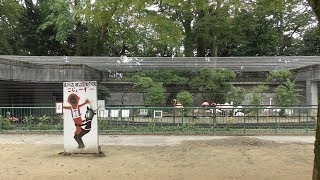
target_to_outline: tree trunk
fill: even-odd
[[[318,22],[318,26],[320,27],[320,23],[319,25],[320,21],[320,1],[318,0],[308,0],[308,2],[313,10],[317,18]]]
[[[217,57],[218,55],[218,39],[216,33],[214,33],[212,34],[213,38],[213,42],[211,52],[211,57]]]
[[[314,147],[314,153],[315,157],[314,159],[313,178],[311,179],[315,180],[319,180],[320,178],[320,172],[319,174],[320,168],[320,108],[320,102],[318,103],[317,118],[316,133]],[[316,15],[318,22],[318,29],[320,29],[320,1],[318,0],[308,0],[308,2]]]
[[[283,55],[282,56],[284,55],[285,47],[285,40],[284,29],[285,31],[284,26],[284,12],[282,12],[284,11],[280,12],[280,26],[279,30],[280,29],[281,38],[280,42],[281,41],[279,53],[279,55]],[[285,7],[284,3],[283,6],[283,7]],[[284,9],[286,8],[284,8],[282,8]]]
[[[197,38],[197,57],[205,57],[206,55],[206,47],[207,49],[205,41],[201,33],[198,33]],[[202,11],[200,11],[198,15],[198,18],[201,22],[201,20],[204,16],[204,12]]]
[[[82,55],[82,27],[80,17],[78,13],[78,11],[80,4],[79,0],[74,0],[75,10],[75,23],[76,29],[75,27],[76,39],[76,55],[78,56]]]
[[[193,55],[193,36],[191,24],[193,17],[192,13],[191,12],[187,12],[189,13],[184,14],[184,18],[185,18],[182,22],[185,32],[184,47],[184,53],[186,57],[192,57]],[[191,4],[191,0],[188,0],[188,4]]]
[[[313,176],[313,180],[319,180],[320,178],[320,173],[318,173],[320,170],[320,101],[318,104],[317,117],[317,121],[315,142],[314,147],[315,145],[314,152],[315,156],[314,157],[314,161]]]
[[[191,26],[191,20],[187,20],[189,19],[185,20],[183,24],[184,25],[185,33],[184,46],[185,50],[184,48],[184,53],[186,57],[192,57],[193,55],[193,40],[192,40],[193,38]]]

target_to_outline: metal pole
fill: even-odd
[[[306,120],[306,131],[307,135],[309,131],[308,128],[309,128],[308,125],[308,120],[309,112],[308,114],[309,110],[308,108],[307,110],[306,117],[307,115]],[[312,111],[312,110],[311,109],[311,111]]]
[[[181,118],[182,128],[182,132],[184,132],[184,119],[183,118],[184,114],[183,109],[180,109],[181,113]]]
[[[215,132],[215,128],[216,114],[216,108],[214,108],[212,114],[213,112],[212,121],[212,132],[214,133]]]
[[[245,117],[246,117],[244,113],[244,133],[245,135],[246,133],[246,118]]]
[[[30,117],[29,122],[29,130],[31,133],[32,127],[32,117],[31,119],[32,111],[30,107],[29,112],[30,112],[29,117]]]
[[[2,132],[2,120],[3,122],[2,111],[3,109],[1,107],[0,114],[0,132]]]
[[[122,108],[120,108],[120,124],[121,134],[123,131],[123,126],[122,128],[123,124],[123,120],[122,113]]]

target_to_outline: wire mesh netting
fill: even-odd
[[[320,60],[320,57],[316,56],[283,56],[261,57],[125,57],[94,57],[60,56],[13,56],[1,55],[0,58],[40,64],[83,64],[101,71],[128,71],[151,70],[157,69],[180,68],[190,69],[209,68],[224,68],[239,72],[244,71],[248,72],[281,70],[290,69],[294,69],[309,65],[319,64]]]

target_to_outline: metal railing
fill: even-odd
[[[100,110],[97,112],[99,128],[99,133],[195,133],[209,133],[213,134],[226,133],[236,133],[240,134],[261,133],[302,133],[306,134],[310,133],[314,133],[316,125],[317,119],[316,113],[317,107],[252,107],[248,106],[244,107],[238,107],[193,107],[180,109],[171,107],[108,107],[104,110]],[[43,131],[48,132],[50,131],[63,132],[63,115],[55,113],[54,107],[0,107],[0,132],[12,131],[15,132],[27,131],[34,132]]]

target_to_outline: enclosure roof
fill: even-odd
[[[238,72],[256,72],[263,71],[286,70],[299,68],[310,65],[316,64],[320,64],[320,56],[281,56],[259,57],[125,57],[127,56],[119,57],[103,57],[81,56],[24,56],[0,55],[0,58],[40,64],[83,64],[102,71],[132,71],[166,69],[187,69],[212,68],[223,68]]]

